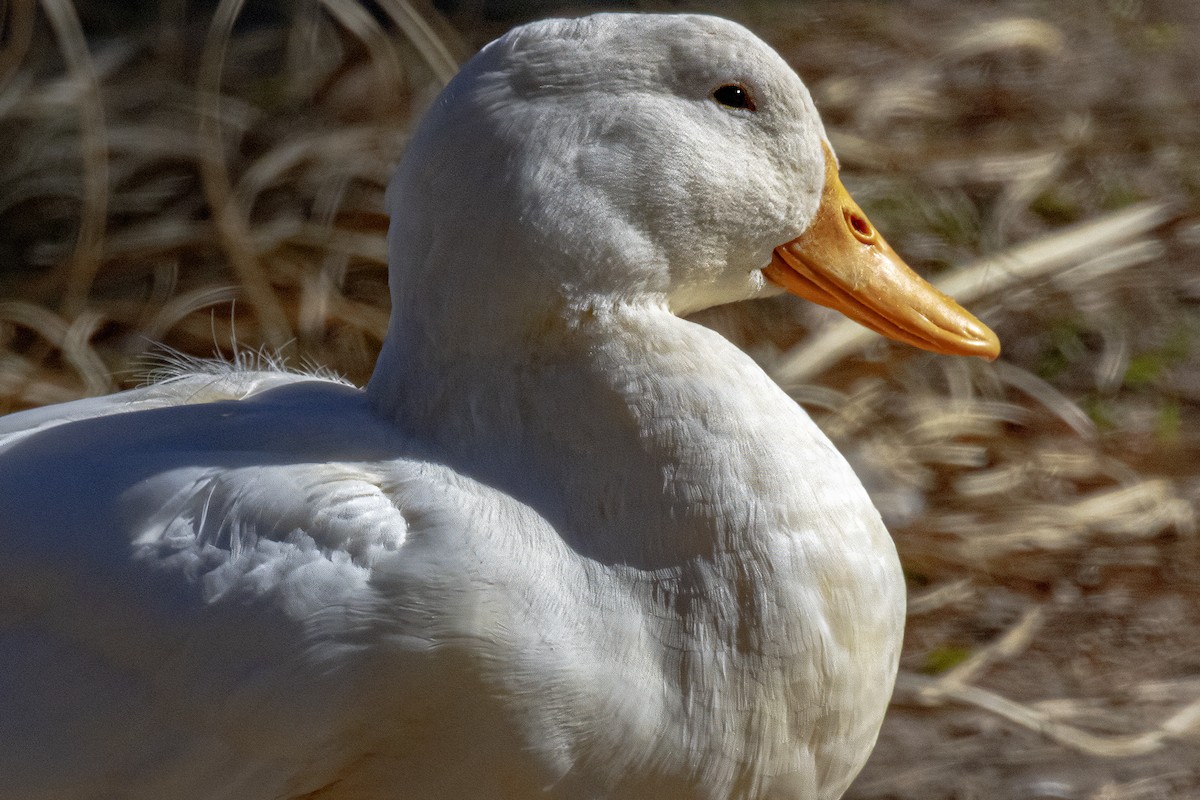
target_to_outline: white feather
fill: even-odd
[[[0,768],[6,796],[25,798],[408,798],[838,798],[862,765],[877,734],[896,669],[903,616],[903,583],[892,543],[851,470],[804,413],[732,344],[674,314],[768,293],[761,272],[773,248],[805,230],[823,181],[822,128],[804,87],[777,55],[741,27],[708,17],[608,15],[524,26],[485,48],[447,88],[417,135],[391,189],[393,317],[385,351],[366,391],[312,376],[238,370],[193,371],[146,388],[0,419]],[[759,100],[753,116],[718,106],[708,94],[724,81],[745,84]]]

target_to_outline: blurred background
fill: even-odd
[[[759,1],[740,3],[604,3],[603,8],[713,12],[741,21],[779,49],[810,87],[841,160],[846,185],[899,252],[994,327],[1006,350],[996,364],[934,357],[887,343],[835,316],[787,298],[710,311],[700,318],[745,346],[816,419],[857,467],[894,533],[910,583],[909,625],[895,700],[874,755],[848,798],[1022,798],[1116,800],[1200,797],[1200,423],[1200,5],[1187,0]],[[367,379],[388,320],[382,193],[414,121],[463,59],[511,25],[540,16],[583,13],[601,4],[475,0],[0,1],[0,413],[138,385],[167,352],[326,367],[360,384]]]

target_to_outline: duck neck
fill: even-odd
[[[725,551],[745,551],[748,539],[780,527],[801,532],[844,508],[857,514],[875,512],[846,463],[809,419],[747,356],[714,332],[671,315],[665,308],[617,306],[582,310],[554,329],[507,347],[493,342],[448,354],[441,349],[404,346],[420,338],[393,330],[368,389],[373,404],[410,434],[425,454],[523,501],[551,522],[573,548],[602,563],[622,563],[653,569]]]

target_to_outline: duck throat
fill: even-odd
[[[525,502],[554,525],[570,546],[601,563],[624,563],[651,570],[727,550],[739,551],[756,538],[775,530],[806,531],[840,515],[871,518],[880,535],[886,536],[870,503],[849,467],[811,420],[756,364],[718,334],[656,308],[616,306],[594,310],[507,348],[491,347],[477,357],[464,349],[448,357],[413,336],[392,335],[368,390],[373,405],[407,431],[423,453]]]

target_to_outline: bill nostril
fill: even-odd
[[[860,241],[866,244],[870,244],[874,243],[875,237],[875,230],[869,221],[861,214],[846,208],[846,220],[848,225],[855,237]]]

